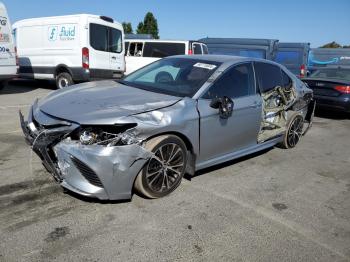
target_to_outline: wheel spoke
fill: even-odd
[[[163,147],[161,147],[157,150],[160,152],[160,156],[162,163],[163,163],[165,159],[164,158],[162,150]]]
[[[155,176],[149,183],[149,185],[152,185],[157,178],[159,178],[159,177],[162,172],[159,172],[158,175]]]
[[[170,170],[175,173],[179,175],[181,174],[181,172],[177,170],[173,169],[173,168],[168,166],[167,169]]]
[[[147,173],[146,176],[148,178],[152,176],[157,174],[157,173],[161,172],[161,170],[157,170],[157,171],[151,173]]]
[[[178,148],[175,153],[171,156],[167,162],[168,163],[170,163],[179,152],[181,152],[181,150],[182,149]]]

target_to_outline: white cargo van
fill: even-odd
[[[164,57],[175,55],[195,55],[208,54],[208,49],[206,45],[197,41],[160,40],[144,39],[125,39],[126,69],[126,75],[144,66],[160,59]]]
[[[12,35],[12,31],[10,21],[7,12],[6,8],[3,3],[0,2],[0,89],[2,89],[7,81],[15,77],[17,72],[16,58],[16,54],[13,36]]]
[[[99,79],[119,78],[123,76],[125,69],[124,46],[123,42],[124,36],[122,24],[114,22],[112,18],[101,16],[85,14],[72,15],[27,19],[16,22],[13,26],[16,37],[17,48],[19,59],[19,77],[39,79],[54,79],[58,88],[64,87],[74,83]]]

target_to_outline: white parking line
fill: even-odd
[[[12,131],[1,133],[0,134],[1,135],[8,134],[21,132],[23,130],[19,129],[17,130]]]
[[[4,106],[0,106],[0,109],[14,108],[27,107],[32,106],[28,104],[24,104],[22,105],[14,105]]]

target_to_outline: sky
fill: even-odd
[[[309,42],[313,48],[332,41],[345,45],[350,45],[350,0],[210,0],[130,0],[46,0],[2,0],[6,6],[12,23],[19,20],[27,18],[85,13],[110,16],[119,22],[131,22],[134,30],[148,11],[152,12],[158,21],[160,39],[168,39],[195,40],[206,37],[268,38],[277,39],[281,42]]]

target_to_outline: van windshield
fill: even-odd
[[[160,93],[182,97],[189,96],[187,97],[192,97],[221,64],[220,62],[207,61],[195,59],[175,58],[165,58],[140,69],[129,75],[119,82],[126,85],[146,90],[153,92]]]

